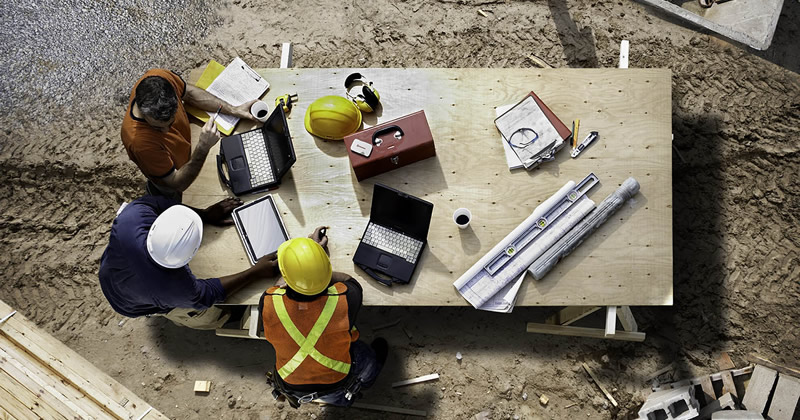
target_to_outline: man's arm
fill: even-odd
[[[227,276],[220,277],[220,281],[228,297],[250,282],[257,279],[274,277],[279,272],[276,253],[274,253],[263,257],[253,266],[242,272]]]
[[[187,85],[183,99],[185,103],[205,111],[214,112],[221,106],[221,113],[237,117],[243,119],[247,119],[256,121],[254,117],[250,114],[250,109],[255,100],[242,104],[238,106],[234,106],[222,100],[202,89],[195,86]]]
[[[212,119],[210,119],[203,127],[200,134],[198,143],[193,151],[189,161],[179,169],[176,169],[166,176],[161,178],[150,178],[154,183],[180,191],[185,191],[192,183],[196,178],[202,168],[210,149],[219,141],[221,137]]]

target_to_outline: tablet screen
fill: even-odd
[[[271,194],[259,199],[235,209],[233,213],[235,222],[248,256],[253,264],[265,255],[275,252],[282,243],[289,239],[288,235]]]

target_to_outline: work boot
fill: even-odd
[[[379,365],[383,366],[387,358],[388,354],[388,345],[387,341],[383,338],[378,337],[369,346],[375,351],[376,355],[376,360]]]

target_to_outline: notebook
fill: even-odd
[[[375,183],[373,192],[370,219],[353,258],[354,263],[364,270],[369,276],[383,284],[389,286],[393,283],[405,284],[409,282],[419,262],[419,258],[426,244],[434,204],[381,184]]]
[[[270,189],[280,184],[281,179],[289,170],[296,160],[294,149],[284,111],[282,107],[276,107],[262,127],[250,131],[224,138],[220,142],[220,153],[217,157],[218,172],[222,182],[230,188],[235,195],[240,195]],[[223,169],[227,170],[227,175]]]
[[[236,208],[231,214],[251,264],[255,264],[261,257],[275,252],[282,243],[289,239],[289,235],[277,209],[272,195],[265,196]]]

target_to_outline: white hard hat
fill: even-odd
[[[179,268],[185,266],[191,260],[198,250],[202,240],[203,229],[202,220],[196,212],[182,205],[174,205],[160,214],[150,228],[147,238],[147,249],[149,254],[155,262],[166,268]]]

